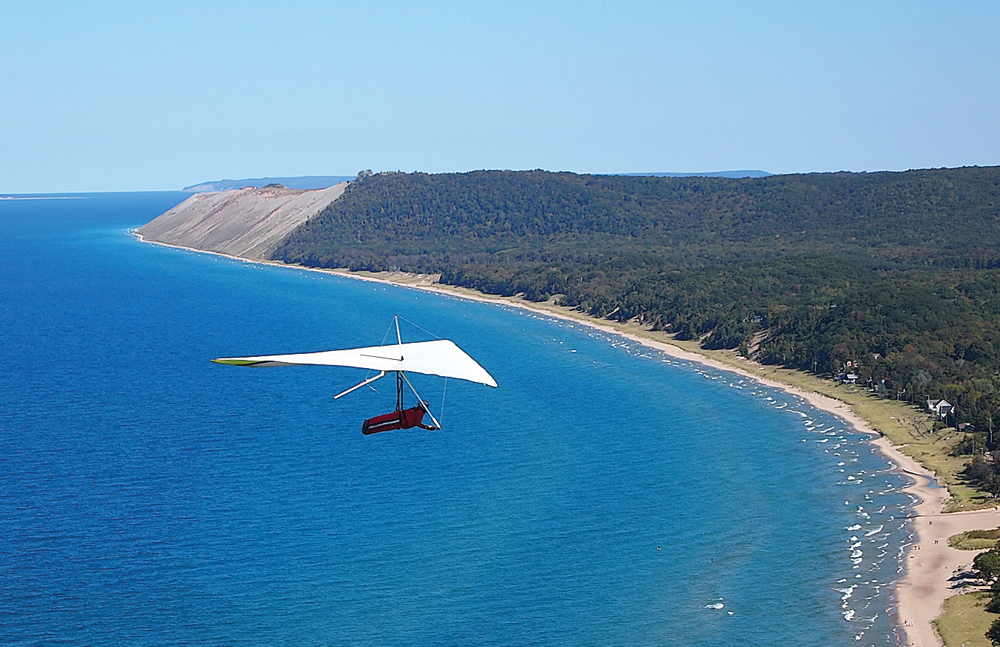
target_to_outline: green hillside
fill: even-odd
[[[327,210],[294,232],[275,253],[275,260],[320,267],[441,273],[443,282],[493,293],[545,300],[553,296],[591,315],[644,322],[685,339],[700,339],[706,348],[738,348],[760,360],[827,374],[842,371],[847,363],[884,396],[920,401],[927,397],[945,398],[958,407],[952,422],[968,421],[985,430],[1000,401],[1000,167],[893,172],[790,175],[748,178],[588,176],[565,173],[493,171],[441,175],[381,173],[356,181]]]

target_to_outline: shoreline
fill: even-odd
[[[390,284],[473,301],[515,307],[586,326],[608,334],[616,335],[661,352],[673,358],[741,375],[804,400],[815,408],[839,418],[857,431],[869,436],[869,444],[890,463],[891,471],[902,474],[913,482],[902,489],[915,499],[910,516],[914,540],[905,552],[899,575],[892,588],[894,619],[899,644],[916,647],[940,647],[944,645],[931,622],[941,616],[945,599],[962,592],[952,588],[950,578],[958,568],[971,564],[976,552],[958,550],[948,546],[948,536],[971,530],[1000,528],[1000,508],[962,512],[944,513],[944,506],[950,495],[945,485],[938,485],[936,474],[902,452],[871,424],[855,413],[847,403],[833,397],[755,373],[751,369],[754,365],[748,362],[746,368],[685,349],[678,345],[633,332],[624,331],[608,323],[554,304],[537,304],[514,297],[493,296],[456,286],[445,287],[430,276],[404,274],[386,273],[382,276],[355,273],[343,269],[313,268],[267,260],[249,259],[222,253],[145,240],[135,229],[130,234],[141,242],[214,255],[245,262],[328,274],[358,280]]]

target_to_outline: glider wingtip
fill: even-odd
[[[220,364],[229,365],[234,365],[239,366],[252,364],[253,362],[245,360],[236,359],[228,358],[215,358],[210,360],[211,362]]]

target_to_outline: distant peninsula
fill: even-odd
[[[271,177],[233,180],[228,179],[204,182],[183,188],[182,192],[202,193],[215,192],[252,187],[260,188],[268,185],[279,184],[287,188],[307,190],[328,188],[343,182],[354,180],[355,176],[297,176],[295,177]]]
[[[273,184],[279,184],[289,188],[306,190],[328,188],[340,183],[355,180],[356,176],[297,176],[293,177],[270,177],[232,180],[228,179],[204,182],[185,187],[181,191],[195,193],[214,192],[251,187],[262,187]],[[685,173],[663,172],[612,174],[630,177],[706,177],[751,178],[768,177],[770,173],[758,170],[736,170],[732,171],[705,172],[701,173]]]
[[[691,173],[667,172],[635,173],[623,173],[615,175],[630,177],[673,177],[677,178],[700,177],[748,178],[756,178],[767,177],[773,174],[759,170],[734,170],[732,171],[726,171]]]

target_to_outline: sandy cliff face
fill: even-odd
[[[266,260],[281,241],[297,227],[321,211],[344,192],[347,182],[329,188],[317,190],[299,190],[280,187],[249,188],[211,193],[196,194],[138,230],[139,234],[146,240],[208,251],[218,252],[253,260]]]

